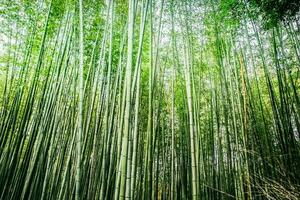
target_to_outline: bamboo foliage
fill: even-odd
[[[300,161],[299,136],[300,128],[299,73],[300,50],[299,21],[280,23],[268,30],[263,29],[263,19],[253,19],[252,4],[247,1],[240,2],[246,9],[237,22],[223,15],[225,3],[221,1],[161,0],[97,1],[74,1],[46,0],[27,2],[4,0],[0,7],[5,9],[0,15],[1,34],[0,73],[0,199],[209,199],[299,199]]]

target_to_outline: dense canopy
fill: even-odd
[[[110,199],[208,200],[229,199],[248,200],[275,199],[300,200],[300,23],[300,0],[0,0],[0,200],[27,199],[73,199],[77,200]]]

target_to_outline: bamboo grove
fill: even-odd
[[[1,0],[0,5],[0,148],[0,199],[6,200],[23,199],[184,199],[239,199],[243,200],[266,199],[288,199],[295,200],[300,198],[300,45],[300,34],[299,13],[295,13],[296,20],[280,21],[270,28],[264,28],[264,18],[261,14],[255,18],[249,1],[239,1],[246,9],[235,18],[228,6],[233,1],[209,0],[106,0],[53,0],[15,1]]]

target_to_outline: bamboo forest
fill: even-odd
[[[0,0],[0,200],[122,200],[126,199],[143,200],[300,200],[300,0]]]

